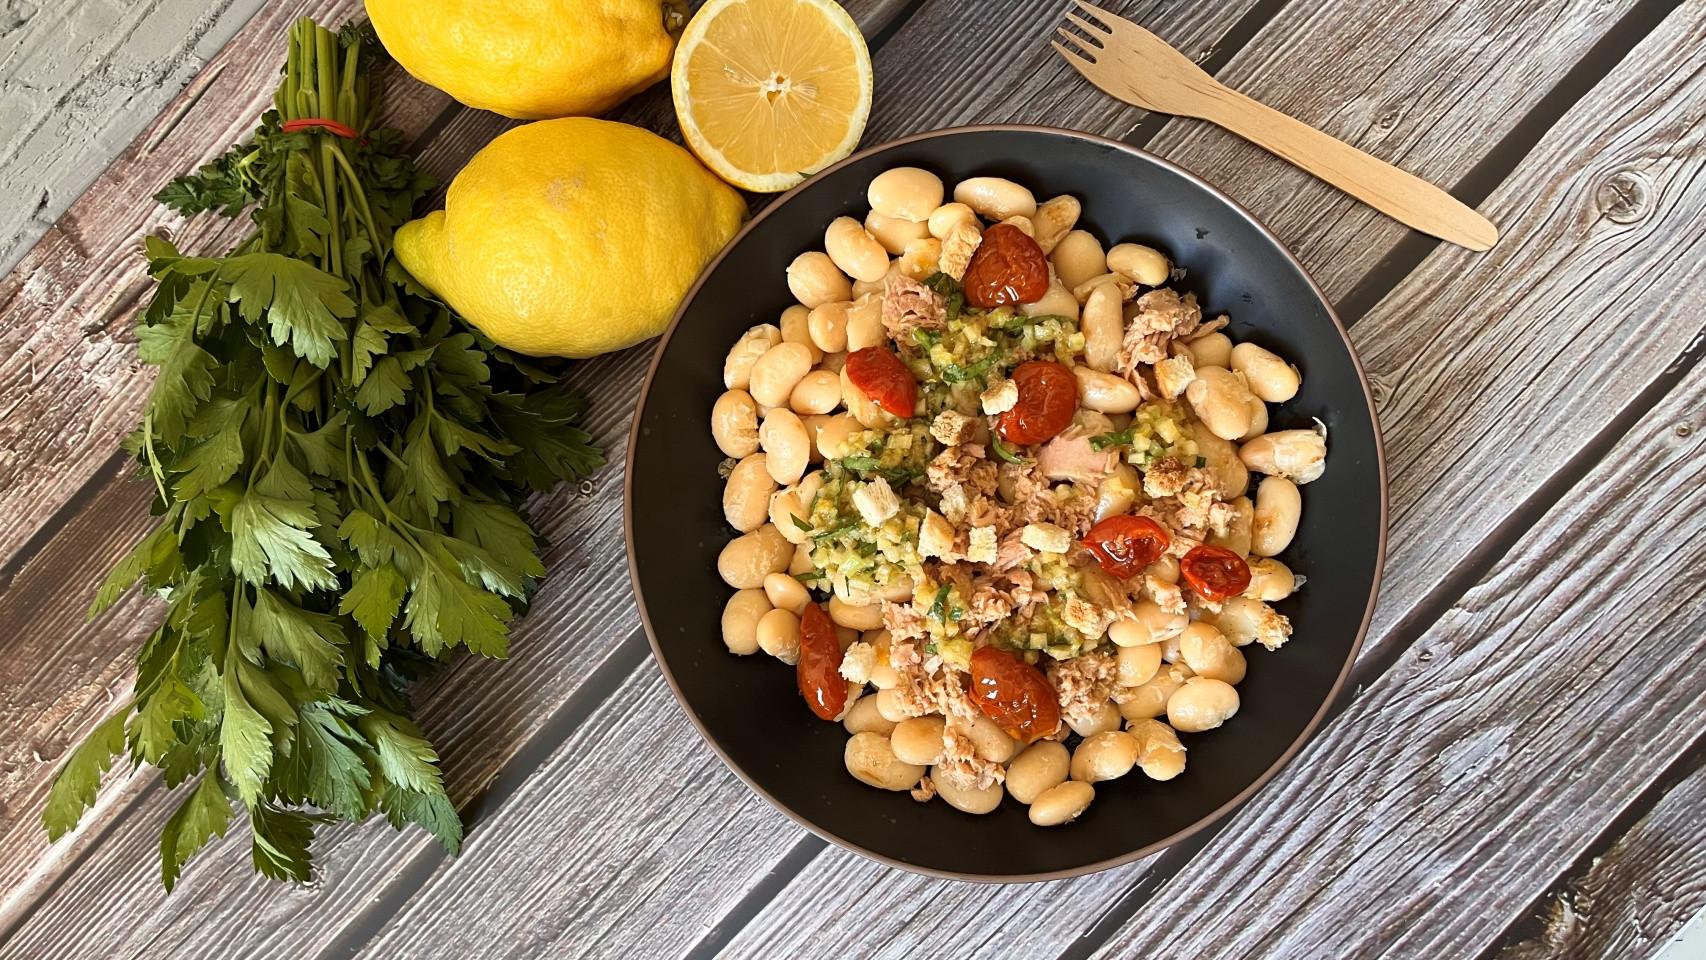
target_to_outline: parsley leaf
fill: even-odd
[[[174,887],[184,865],[190,857],[214,837],[223,837],[228,830],[231,818],[231,802],[222,788],[222,782],[216,771],[209,771],[174,812],[163,829],[160,848],[162,885],[169,891]]]
[[[121,711],[101,723],[72,753],[50,790],[42,821],[51,841],[56,840],[74,828],[84,810],[93,806],[102,776],[110,769],[114,757],[124,749],[127,711]]]

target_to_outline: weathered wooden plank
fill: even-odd
[[[1603,317],[1573,342],[1531,305],[1502,312],[1493,300],[1476,315],[1521,317],[1527,322],[1493,331],[1463,319],[1496,277],[1579,277],[1584,271],[1542,256],[1530,262],[1509,260],[1513,253],[1544,254],[1556,240],[1529,230],[1508,236],[1487,264],[1463,252],[1352,329],[1377,390],[1392,482],[1393,519],[1383,601],[1367,645],[1375,649],[1394,636],[1390,595],[1426,596],[1520,504],[1513,490],[1526,492],[1564,464],[1645,382],[1683,349],[1693,331],[1680,326],[1658,331],[1650,353],[1643,351],[1629,380],[1582,384],[1573,390],[1558,376],[1530,387],[1527,367],[1498,366],[1499,356],[1524,356],[1561,374],[1595,355],[1600,337],[1617,337],[1624,317]],[[869,865],[837,850],[825,850],[734,942],[735,953],[787,952],[820,937],[835,940],[873,923],[890,932],[893,953],[1003,952],[1001,941],[963,942],[958,918],[997,902],[1010,911],[1025,905],[1027,946],[1059,948],[1090,927],[1110,903],[1146,875],[1147,862],[1052,886],[1043,898],[1025,889],[1009,892],[909,877]],[[1352,2],[1287,7],[1228,67],[1256,61],[1288,91],[1310,92],[1317,69],[1327,89],[1338,65],[1321,63],[1315,40],[1346,35],[1365,45],[1366,3]],[[1554,26],[1546,17],[1598,22],[1604,14],[1588,3],[1563,12],[1532,2],[1498,41],[1506,63],[1502,83],[1520,88],[1482,91],[1487,98],[1519,101],[1525,97],[1523,51],[1532,59]],[[1399,30],[1384,51],[1359,51],[1385,72],[1363,78],[1370,89],[1402,88],[1453,63],[1452,48],[1439,41],[1421,44]],[[1545,198],[1546,206],[1525,207],[1563,167],[1555,152],[1530,161],[1520,185],[1502,193],[1511,222],[1548,223],[1555,207],[1580,199],[1574,192]],[[1213,142],[1199,149],[1170,124],[1158,140],[1187,144],[1193,168],[1215,181],[1244,176],[1251,158]],[[1533,446],[1561,431],[1575,436],[1536,455],[1528,485],[1506,486],[1505,450]],[[1330,267],[1345,288],[1379,264],[1386,247],[1341,251]],[[1354,204],[1329,192],[1313,195],[1314,210],[1328,213],[1326,237],[1360,236],[1332,220]],[[1438,145],[1468,166],[1498,141],[1497,132]],[[1540,407],[1540,398],[1555,397],[1533,423],[1502,423],[1512,406],[1501,397],[1521,395]],[[1510,4],[1458,3],[1445,15],[1466,20],[1504,16]],[[1470,397],[1430,388],[1456,377],[1501,384]],[[1595,128],[1599,114],[1580,114],[1560,143]],[[1420,316],[1411,309],[1423,292],[1448,298]],[[1490,425],[1500,425],[1511,447],[1484,443]],[[1275,225],[1264,195],[1254,210]],[[1593,43],[1591,34],[1570,33],[1580,47]],[[1690,208],[1675,211],[1676,223],[1694,215]],[[1454,282],[1472,264],[1483,270]],[[1465,364],[1465,354],[1486,359]]]
[[[150,382],[135,359],[130,330],[135,300],[145,288],[142,261],[133,251],[143,233],[167,230],[195,248],[230,240],[246,231],[245,224],[205,216],[186,223],[150,199],[170,178],[190,170],[245,136],[275,91],[289,22],[304,14],[337,23],[362,8],[358,0],[279,0],[254,17],[90,187],[0,283],[0,565],[5,565],[24,542],[98,471],[131,424]],[[392,117],[405,130],[418,130],[444,109],[445,97],[415,92],[392,102]]]
[[[1544,960],[1556,957],[1589,958],[1639,958],[1658,956],[1675,935],[1706,908],[1706,820],[1699,815],[1706,806],[1706,769],[1698,769],[1668,792],[1642,817],[1546,903],[1538,934],[1508,945],[1497,953],[1498,960]]]
[[[1698,531],[1682,513],[1700,513],[1698,465],[1668,466],[1698,445],[1697,392],[1683,391],[1641,421],[1593,474],[1575,487],[1505,561],[1382,677],[1188,867],[1129,922],[1109,954],[1139,950],[1162,930],[1193,929],[1178,907],[1216,904],[1217,951],[1315,949],[1335,956],[1391,936],[1409,952],[1455,956],[1497,934],[1573,853],[1569,845],[1610,816],[1670,756],[1695,722],[1665,726],[1679,703],[1698,703],[1705,681],[1697,662],[1668,659],[1700,643],[1698,598],[1683,587],[1698,570]],[[1372,370],[1389,371],[1383,419],[1394,478],[1394,573],[1425,568],[1440,554],[1402,546],[1432,516],[1442,543],[1463,523],[1478,528],[1509,516],[1542,479],[1585,446],[1700,333],[1698,317],[1675,315],[1674,304],[1706,297],[1706,280],[1695,267],[1706,240],[1699,181],[1706,172],[1706,120],[1699,111],[1706,69],[1685,55],[1706,40],[1706,6],[1683,6],[1551,134],[1489,204],[1512,229],[1497,253],[1477,265],[1456,251],[1440,250],[1360,327]],[[1640,203],[1607,212],[1602,185],[1619,179],[1640,184]],[[1663,530],[1664,564],[1629,562],[1657,547],[1651,532]],[[1405,925],[1432,908],[1453,915],[1454,923]],[[1306,931],[1280,929],[1305,905],[1313,919]],[[1616,750],[1601,751],[1602,730],[1622,732]],[[1171,948],[1203,949],[1204,927],[1203,932]]]
[[[152,1],[121,5],[74,0],[62,4],[9,4],[0,22],[0,273],[10,268],[102,170],[261,6],[261,0],[220,0],[202,5]]]

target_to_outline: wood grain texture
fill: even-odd
[[[1583,145],[1627,88],[1618,85],[1564,126],[1546,152],[1537,152],[1500,195],[1499,220],[1518,228],[1489,256],[1446,250],[1351,331],[1377,394],[1391,480],[1392,524],[1382,600],[1364,650],[1399,642],[1392,597],[1427,597],[1547,477],[1564,466],[1698,331],[1686,322],[1637,326],[1633,318],[1667,313],[1662,303],[1689,280],[1701,200],[1678,197],[1693,173],[1688,166],[1667,174],[1666,208],[1647,207],[1637,228],[1601,222],[1595,186],[1625,162],[1645,156],[1674,131],[1629,119],[1624,143],[1609,135]],[[1011,892],[922,879],[879,869],[835,850],[827,850],[730,944],[739,956],[790,951],[819,937],[840,937],[868,921],[890,932],[892,955],[963,950],[956,918],[993,902],[1025,913],[1027,938],[1060,946],[1070,942],[1146,873],[1143,863],[1082,880],[1050,884],[1044,896],[1024,888]],[[1245,158],[1238,150],[1197,157],[1194,168],[1212,181],[1238,175]],[[1385,249],[1352,250],[1331,266],[1345,284],[1377,266]],[[1318,68],[1308,47],[1290,47],[1300,59],[1268,66],[1291,80]],[[1447,69],[1389,49],[1390,68],[1403,76]],[[1640,266],[1596,274],[1593,258],[1622,255]],[[1531,299],[1504,285],[1509,276],[1549,285]],[[1343,210],[1351,200],[1318,197],[1317,209]],[[1475,145],[1467,137],[1450,148],[1473,162]],[[1262,53],[1264,32],[1233,64]],[[1562,169],[1577,170],[1577,178],[1548,191]],[[1583,310],[1583,303],[1617,303],[1611,312]],[[1539,21],[1527,25],[1532,42],[1550,27]],[[1575,289],[1591,274],[1605,289]],[[1000,943],[983,942],[972,948],[999,955]],[[1423,46],[1413,56],[1442,56],[1439,47]],[[1619,364],[1595,363],[1596,356],[1622,356]],[[1310,5],[1311,12],[1327,17],[1335,7]],[[1480,3],[1487,16],[1500,5]],[[1342,29],[1356,32],[1352,16]]]
[[[1706,373],[1696,367],[1684,388],[1638,422],[1595,471],[1570,491],[1500,564],[1359,699],[1128,924],[1108,957],[1155,949],[1162,930],[1203,930],[1178,948],[1221,955],[1348,955],[1389,948],[1403,954],[1458,955],[1486,946],[1630,797],[1700,732],[1702,687],[1701,528],[1700,388]],[[1384,411],[1393,475],[1415,483],[1395,485],[1393,573],[1424,568],[1437,553],[1403,545],[1429,516],[1480,525],[1488,513],[1504,513],[1700,334],[1698,320],[1670,308],[1706,296],[1706,280],[1694,266],[1706,245],[1705,194],[1694,188],[1706,174],[1706,120],[1698,111],[1706,70],[1682,54],[1706,41],[1706,6],[1683,7],[1549,137],[1489,205],[1513,228],[1509,245],[1478,266],[1442,249],[1358,330],[1385,331],[1381,316],[1403,315],[1411,339],[1382,338],[1364,355],[1375,371],[1394,370]],[[1599,186],[1617,174],[1642,179],[1650,201],[1637,217],[1606,217]],[[1653,531],[1664,531],[1665,564],[1629,563],[1649,548]],[[1188,922],[1213,904],[1213,927]],[[1435,912],[1449,924],[1419,922]]]
[[[47,231],[78,195],[262,5],[262,0],[213,0],[204,4],[158,0],[121,4],[83,0],[58,3],[8,3],[0,13],[0,273],[14,265],[30,244]]]
[[[1510,944],[1498,952],[1496,960],[1547,960],[1555,957],[1620,959],[1653,957],[1706,906],[1706,819],[1699,814],[1706,808],[1706,769],[1699,769],[1665,794],[1653,808],[1592,862],[1586,871],[1569,879],[1562,890],[1546,903],[1542,931],[1530,939]]]

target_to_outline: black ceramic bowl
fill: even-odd
[[[659,664],[696,727],[739,776],[783,812],[828,840],[905,869],[963,879],[1032,880],[1088,873],[1143,856],[1208,824],[1263,785],[1315,729],[1349,669],[1368,622],[1384,555],[1385,473],[1371,401],[1343,328],[1305,270],[1252,215],[1195,176],[1131,147],[1079,133],[1032,127],[976,127],[920,135],[866,150],[814,176],[755,218],[702,274],[660,344],[636,413],[627,466],[627,538],[634,589]],[[844,729],[811,716],[795,688],[794,671],[763,655],[732,657],[720,640],[720,613],[731,592],[714,570],[717,553],[732,536],[721,515],[720,453],[709,434],[709,409],[722,390],[722,359],[740,333],[792,305],[783,270],[800,251],[822,248],[824,227],[838,215],[865,216],[867,184],[877,173],[900,164],[932,169],[950,184],[973,175],[1002,175],[1030,187],[1039,198],[1072,193],[1084,204],[1080,224],[1107,243],[1136,239],[1162,250],[1187,271],[1182,286],[1196,292],[1207,314],[1230,313],[1232,336],[1272,348],[1302,369],[1302,391],[1273,414],[1271,430],[1324,422],[1330,432],[1325,476],[1303,487],[1304,523],[1283,560],[1309,579],[1303,591],[1277,605],[1296,626],[1292,641],[1275,654],[1253,646],[1239,714],[1216,732],[1182,736],[1190,759],[1183,775],[1162,784],[1135,774],[1097,786],[1096,800],[1079,820],[1063,827],[1035,828],[1014,799],[981,818],[862,785],[843,768]]]

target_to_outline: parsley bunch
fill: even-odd
[[[409,683],[460,646],[492,658],[505,656],[509,627],[543,574],[538,539],[520,510],[527,495],[597,468],[603,460],[579,426],[585,406],[546,366],[507,354],[465,326],[391,260],[392,235],[432,183],[416,169],[396,130],[372,130],[368,68],[378,46],[359,29],[336,34],[303,19],[292,27],[283,83],[250,143],[168,186],[157,199],[186,214],[214,210],[231,217],[253,204],[254,233],[224,257],[189,256],[159,237],[144,241],[155,292],[137,325],[139,355],[158,370],[140,427],[126,444],[156,488],[158,525],[112,572],[93,603],[94,617],[140,579],[166,602],[165,620],[142,647],[132,701],[72,753],[52,789],[42,822],[54,839],[74,828],[117,754],[161,767],[169,786],[188,785],[161,838],[162,882],[170,889],[190,855],[230,827],[237,803],[248,815],[254,868],[269,877],[307,880],[314,825],[382,814],[396,827],[418,823],[456,853],[463,828],[444,790],[436,751],[410,717]]]

